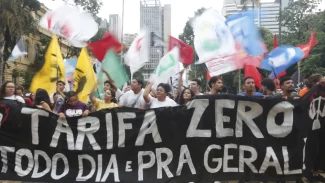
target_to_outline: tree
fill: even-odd
[[[0,79],[0,83],[1,85],[4,77],[4,68],[5,62],[9,57],[11,51],[19,38],[26,33],[30,33],[34,30],[35,24],[34,20],[31,14],[32,11],[37,11],[40,7],[40,3],[36,0],[0,0]]]
[[[101,0],[64,0],[62,1],[69,2],[73,1],[71,2],[73,3],[70,4],[82,7],[83,10],[90,13],[94,16],[96,16],[99,12],[100,9],[102,5],[103,4]]]
[[[298,0],[296,1],[290,1],[287,7],[282,11],[282,15],[280,18],[281,26],[286,27],[286,28],[282,33],[281,42],[294,46],[308,42],[309,37],[312,30],[316,30],[316,37],[318,40],[318,45],[313,49],[308,57],[301,62],[301,71],[304,76],[308,77],[312,74],[318,73],[319,74],[325,74],[325,54],[324,56],[325,48],[325,21],[324,23],[325,15],[325,11],[314,13],[312,12],[318,7],[320,0]],[[297,70],[297,66],[295,65],[286,70],[289,75]]]
[[[202,81],[201,87],[205,92],[205,90],[207,87],[206,71],[206,67],[205,64],[196,65],[193,63],[191,66],[191,70],[189,73],[189,78],[190,80],[194,79],[198,79]],[[179,35],[179,39],[186,43],[194,48],[194,34],[193,29],[191,25],[191,21],[195,18],[193,17],[191,17],[186,23],[184,29],[183,28],[183,33]],[[205,8],[201,7],[203,8],[198,9],[194,14],[196,16],[200,15],[204,12]],[[195,63],[197,61],[198,57],[196,53],[194,53],[194,61]]]

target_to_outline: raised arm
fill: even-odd
[[[112,86],[116,91],[118,88],[115,82],[111,77],[109,73],[103,68],[102,69],[103,73],[107,76],[108,80],[111,81]]]
[[[182,91],[182,82],[183,84],[182,78],[184,71],[183,69],[179,74],[178,83],[178,92],[181,93]]]
[[[90,94],[89,95],[91,101],[93,105],[96,103],[96,97],[94,95],[95,91],[97,88],[97,82],[93,87],[93,88]]]
[[[143,96],[144,99],[146,103],[150,103],[150,99],[149,95],[152,87],[152,84],[149,82],[148,82],[144,91]]]

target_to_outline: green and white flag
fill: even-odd
[[[180,54],[179,49],[176,45],[171,51],[164,55],[164,56],[159,62],[159,64],[155,70],[152,74],[150,78],[150,82],[153,83],[153,88],[155,88],[161,83],[168,83],[171,77],[180,72],[179,64]]]
[[[117,56],[113,50],[112,49],[108,51],[107,52],[103,61],[102,62],[101,67],[105,69],[110,75],[111,77],[119,88],[122,88],[124,84],[130,80],[122,64],[119,60]],[[104,92],[103,88],[104,84],[104,82],[108,79],[101,69],[100,69],[97,76],[98,84],[98,92],[101,94],[105,93]]]

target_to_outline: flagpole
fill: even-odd
[[[122,64],[123,62],[123,35],[124,21],[124,0],[122,2],[122,19],[121,34],[121,52],[120,53],[121,55],[120,60]],[[132,76],[131,77],[132,79]]]

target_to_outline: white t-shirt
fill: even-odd
[[[143,89],[137,94],[133,94],[135,93],[131,90],[125,93],[120,97],[119,101],[119,105],[121,105],[127,107],[135,107],[133,108],[145,107],[147,106],[146,102],[145,102],[143,97],[144,89]],[[131,105],[136,104],[133,106]]]
[[[166,97],[166,100],[162,102],[160,101],[156,98],[150,97],[150,108],[155,108],[166,107],[170,107],[177,106],[177,103],[173,100],[168,97]]]
[[[4,99],[13,100],[15,100],[21,103],[25,103],[25,101],[21,96],[13,95],[12,96],[6,97],[4,97]]]

